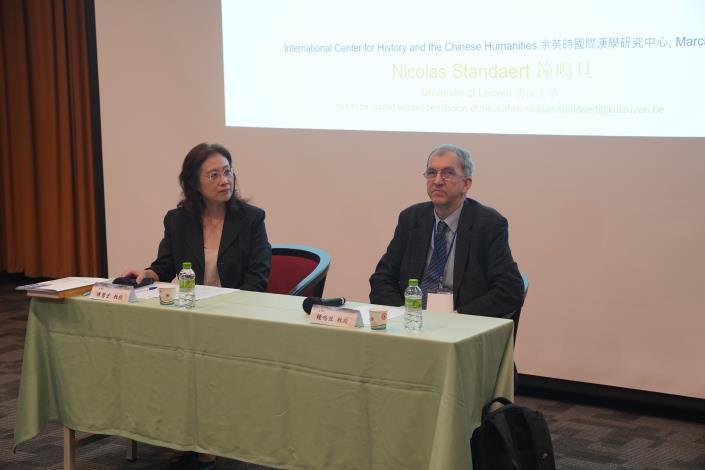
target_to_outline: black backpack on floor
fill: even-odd
[[[550,433],[545,419],[542,413],[528,408],[512,404],[508,399],[498,396],[483,407],[481,425],[473,433],[471,440],[472,459],[474,470],[555,470],[555,464]],[[504,405],[494,411],[490,412],[491,404],[498,402]]]

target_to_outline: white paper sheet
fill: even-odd
[[[22,286],[17,287],[16,290],[32,290],[52,292],[60,292],[84,286],[92,285],[98,282],[106,282],[110,280],[104,278],[82,277],[68,277],[60,279]]]
[[[228,288],[207,286],[201,285],[196,285],[196,300],[202,300],[208,298],[230,293],[238,291],[240,289],[234,289]]]
[[[216,287],[200,285],[196,285],[196,301],[201,300],[237,291],[239,289],[233,289],[220,287]],[[158,287],[161,285],[169,285],[169,283],[156,283],[149,286],[138,289],[135,292],[138,299],[142,299],[159,298],[159,292]]]

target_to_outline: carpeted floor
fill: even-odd
[[[582,469],[613,470],[705,470],[705,425],[701,424],[639,415],[606,409],[535,398],[519,397],[517,402],[542,411],[547,417],[552,435],[557,467],[562,470]],[[14,291],[14,285],[4,284],[0,286],[0,469],[62,469],[62,432],[60,426],[51,423],[36,439],[21,445],[14,454],[12,448],[16,402],[19,383],[28,302],[23,293]],[[137,470],[166,468],[166,461],[172,455],[170,450],[144,444],[139,444],[139,459],[132,463],[125,461],[125,439],[112,437],[80,449],[77,456],[77,470]],[[265,467],[219,458],[218,470],[266,470]]]

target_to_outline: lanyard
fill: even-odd
[[[439,287],[442,285],[443,277],[448,260],[453,248],[457,235],[457,229],[452,238],[448,251],[445,256],[442,264],[439,268],[439,272],[437,273],[437,277],[439,280]],[[434,221],[434,251],[436,250],[435,243],[435,238],[437,227],[437,221]]]

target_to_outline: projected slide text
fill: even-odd
[[[659,2],[654,1],[590,2],[499,2],[491,4],[442,0],[432,4],[417,2],[354,2],[343,8],[319,1],[286,2],[268,0],[254,4],[223,0],[223,40],[226,126],[432,132],[705,137],[705,4],[699,1]]]

